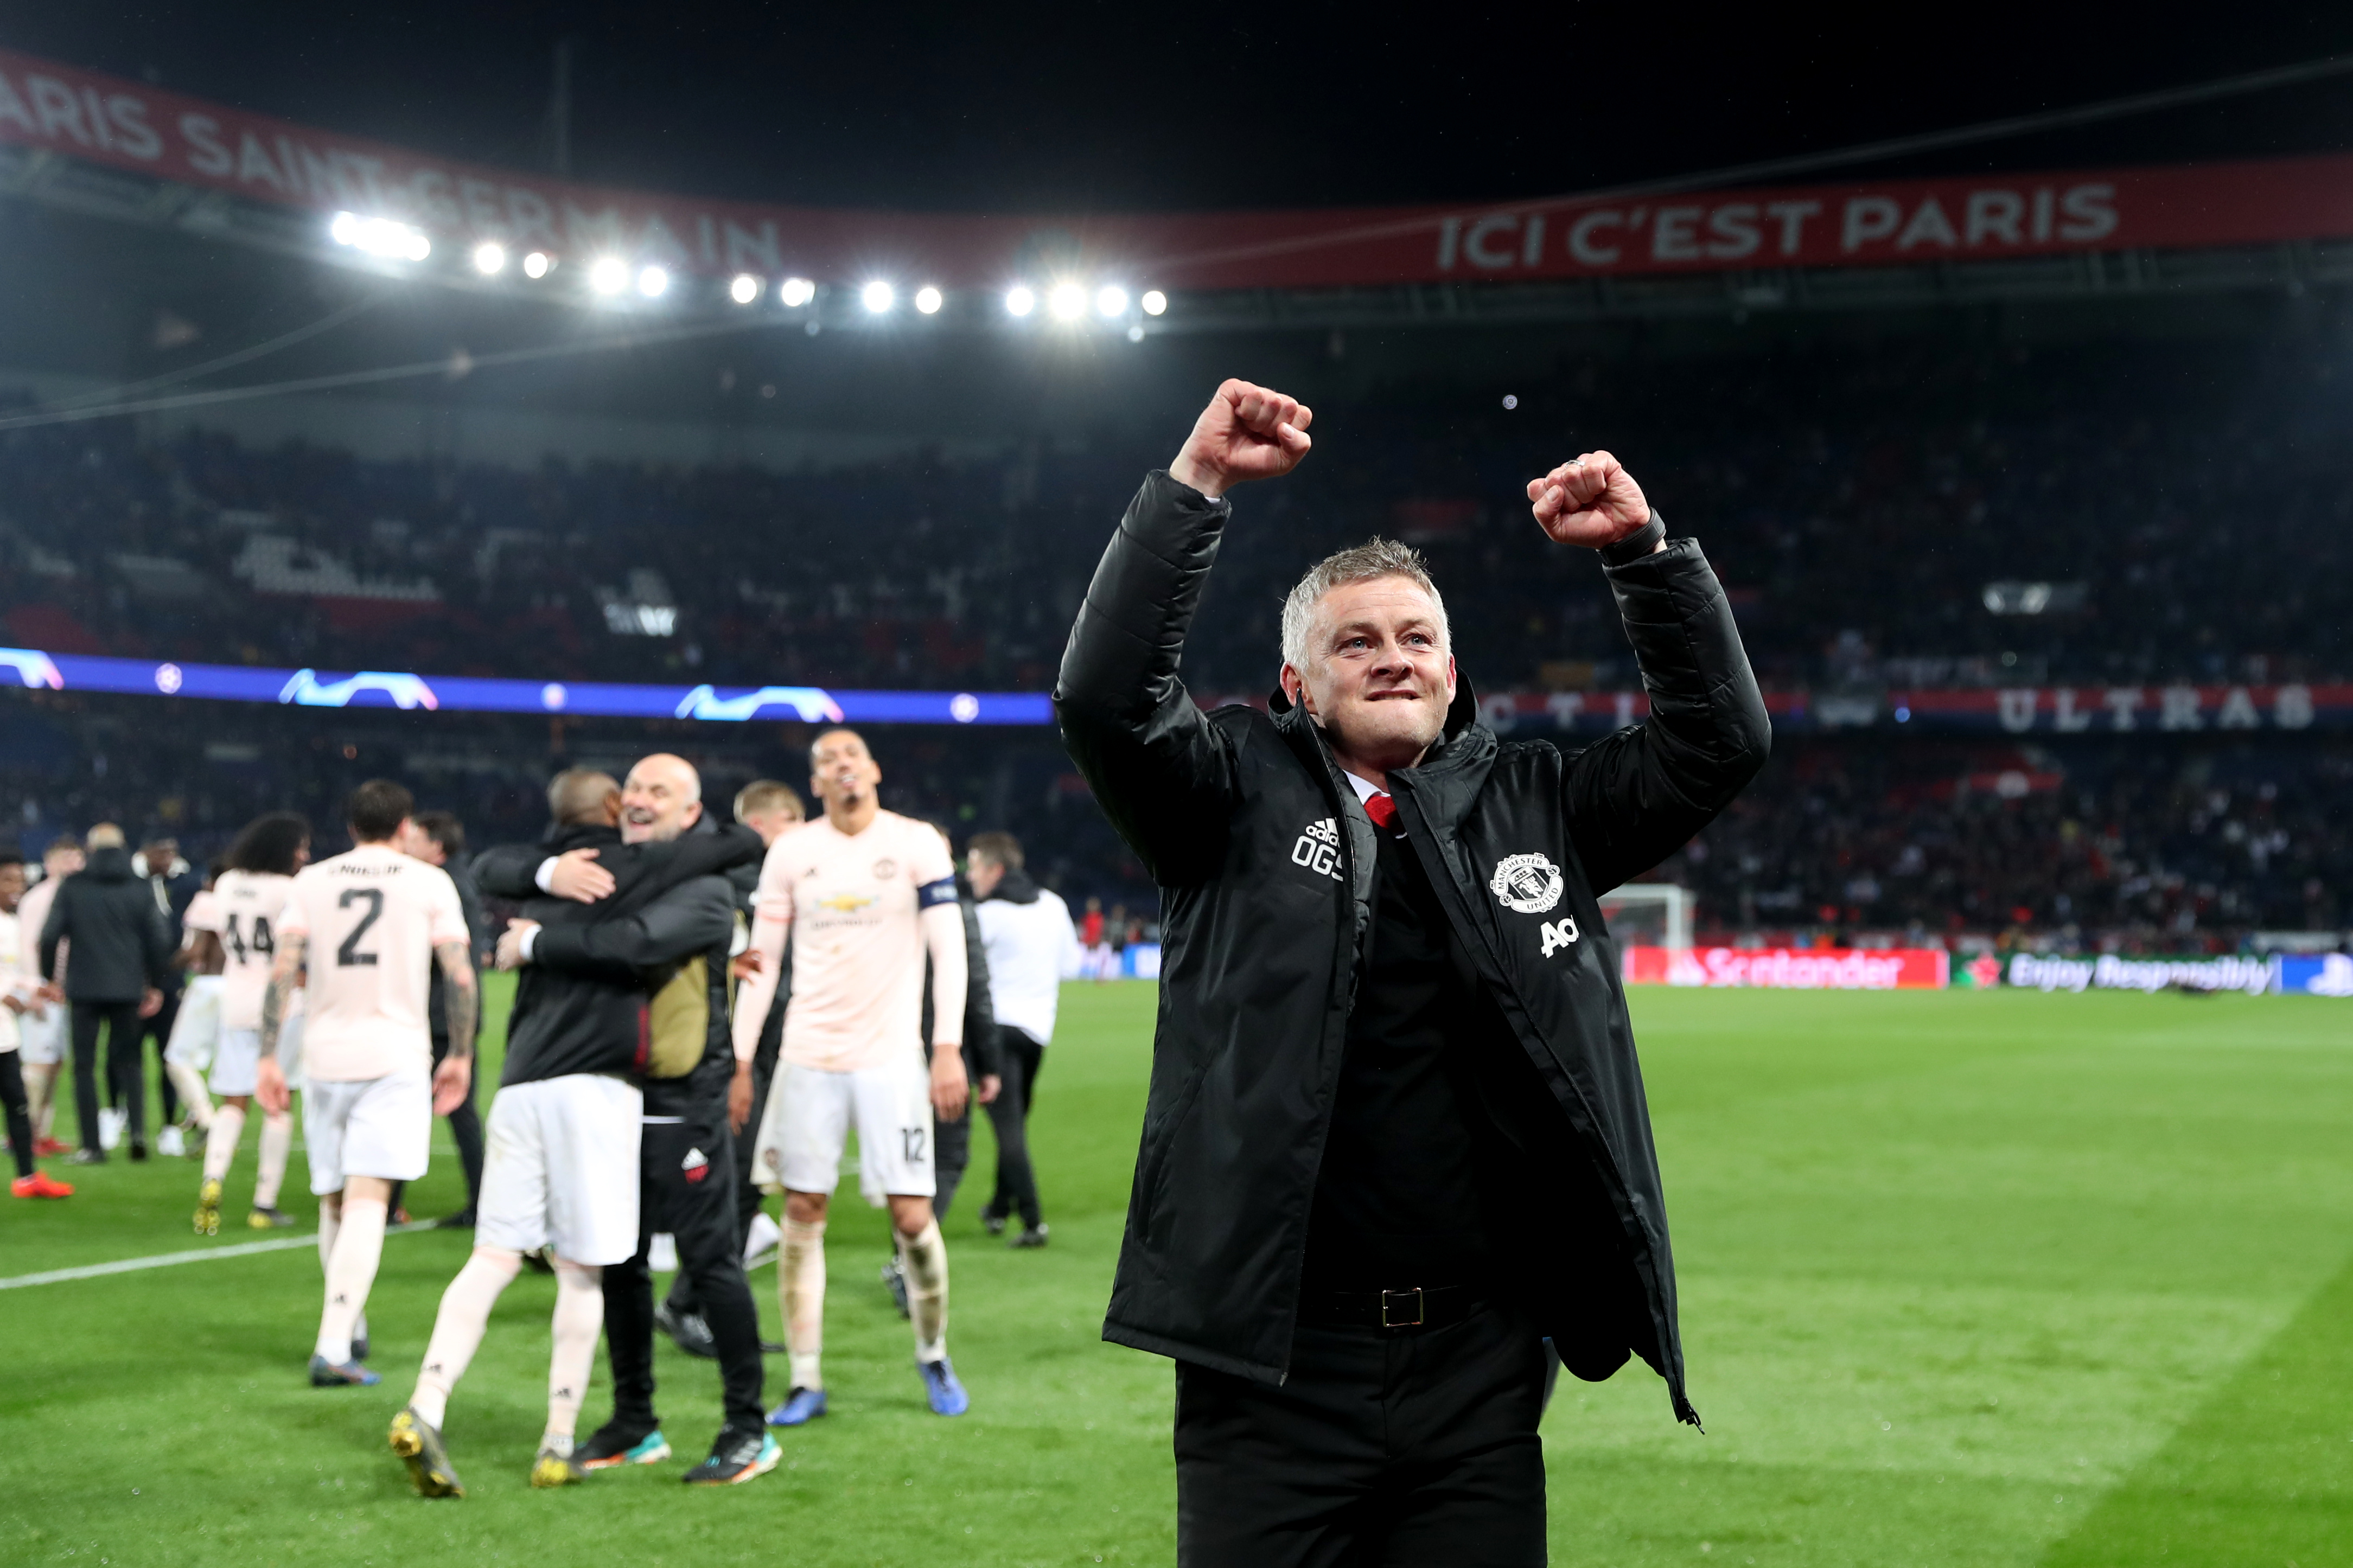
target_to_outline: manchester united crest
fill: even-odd
[[[1565,889],[1565,880],[1559,869],[1542,853],[1525,853],[1505,858],[1498,863],[1489,884],[1491,891],[1507,907],[1525,915],[1550,912],[1559,901]]]

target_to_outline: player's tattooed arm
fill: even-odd
[[[468,940],[438,943],[433,950],[446,983],[444,1001],[449,1040],[448,1053],[433,1072],[433,1115],[445,1116],[452,1112],[470,1094],[479,1011],[480,993]]]
[[[479,1017],[479,989],[468,943],[460,942],[438,944],[434,951],[446,983],[445,1004],[451,1057],[470,1057],[474,1052]]]
[[[301,986],[308,938],[301,934],[280,935],[262,1004],[260,1051],[265,1058],[275,1057],[280,1035],[292,992]]]
[[[285,1111],[291,1100],[284,1071],[278,1058],[279,1043],[292,991],[300,985],[304,970],[307,938],[301,934],[280,934],[272,969],[262,1000],[260,1041],[261,1047],[255,1097],[268,1112]]]

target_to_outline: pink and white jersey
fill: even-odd
[[[307,937],[308,1014],[301,1040],[305,1078],[322,1081],[354,1081],[378,1079],[409,1065],[424,1066],[431,1059],[427,1005],[434,948],[446,943],[469,944],[470,937],[457,889],[445,871],[380,844],[368,844],[306,868],[294,878],[276,930],[277,938]]]
[[[799,1066],[840,1073],[890,1064],[900,1053],[922,1051],[921,1014],[926,952],[919,915],[924,907],[955,900],[954,868],[948,847],[936,830],[919,821],[881,810],[861,833],[845,836],[823,817],[779,837],[766,855],[757,894],[757,919],[792,921],[792,984],[783,1033],[782,1058]]]
[[[225,952],[220,1026],[228,1031],[259,1029],[262,1002],[277,953],[278,924],[295,879],[277,873],[229,870],[218,876],[213,888],[195,895],[182,921],[186,929],[215,932]]]
[[[63,878],[51,875],[30,889],[21,900],[18,911],[20,936],[19,969],[37,984],[43,977],[39,970],[39,944],[47,919]],[[63,984],[70,943],[69,939],[60,942],[57,963],[58,973],[50,978]]]

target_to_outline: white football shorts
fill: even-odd
[[[765,1192],[785,1189],[830,1194],[837,1188],[847,1134],[854,1125],[859,1137],[860,1188],[868,1202],[879,1205],[890,1195],[934,1195],[936,1187],[929,1069],[919,1052],[910,1050],[898,1063],[850,1072],[835,1072],[785,1063],[774,1079],[754,1153],[754,1180]]]
[[[257,1091],[261,1035],[258,1029],[220,1029],[206,1084],[216,1096],[250,1096]],[[288,1064],[300,1063],[303,1015],[298,1014],[281,1023],[277,1057],[282,1067],[289,1067],[286,1074],[290,1086],[301,1087],[300,1075]]]
[[[311,1082],[302,1097],[303,1129],[311,1190],[317,1196],[341,1192],[351,1176],[367,1176],[398,1182],[420,1179],[427,1169],[432,1123],[430,1070],[421,1062],[374,1079]]]
[[[52,1065],[61,1063],[66,1058],[69,1037],[69,1007],[62,1003],[47,1003],[39,1013],[29,1011],[16,1017],[21,1060],[33,1065]]]
[[[225,981],[218,975],[191,976],[184,990],[164,1055],[167,1063],[184,1065],[202,1073],[214,1060],[220,1034],[220,995]]]
[[[642,1090],[616,1076],[573,1074],[500,1088],[491,1104],[475,1243],[526,1253],[545,1246],[568,1261],[593,1266],[618,1265],[634,1256],[638,1243]]]

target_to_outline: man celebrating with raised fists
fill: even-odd
[[[1266,713],[1241,705],[1202,713],[1176,678],[1185,638],[1241,482],[1283,476],[1311,451],[1312,411],[1284,395],[1232,380],[1219,388],[1167,470],[1148,475],[1103,558],[1071,637],[1055,698],[1067,745],[1113,822],[1163,889],[1163,993],[1144,1137],[1104,1337],[1176,1358],[1179,1562],[1199,1567],[1338,1562],[1538,1564],[1546,1555],[1540,1416],[1547,1336],[1573,1373],[1601,1379],[1637,1353],[1665,1379],[1674,1413],[1689,1421],[1662,1189],[1616,955],[1595,900],[1685,843],[1765,762],[1770,727],[1719,584],[1694,541],[1673,540],[1617,458],[1593,451],[1528,484],[1535,522],[1556,542],[1598,551],[1650,691],[1650,720],[1582,750],[1497,739],[1456,671],[1445,605],[1417,552],[1377,538],[1311,566],[1282,609],[1280,688]]]

